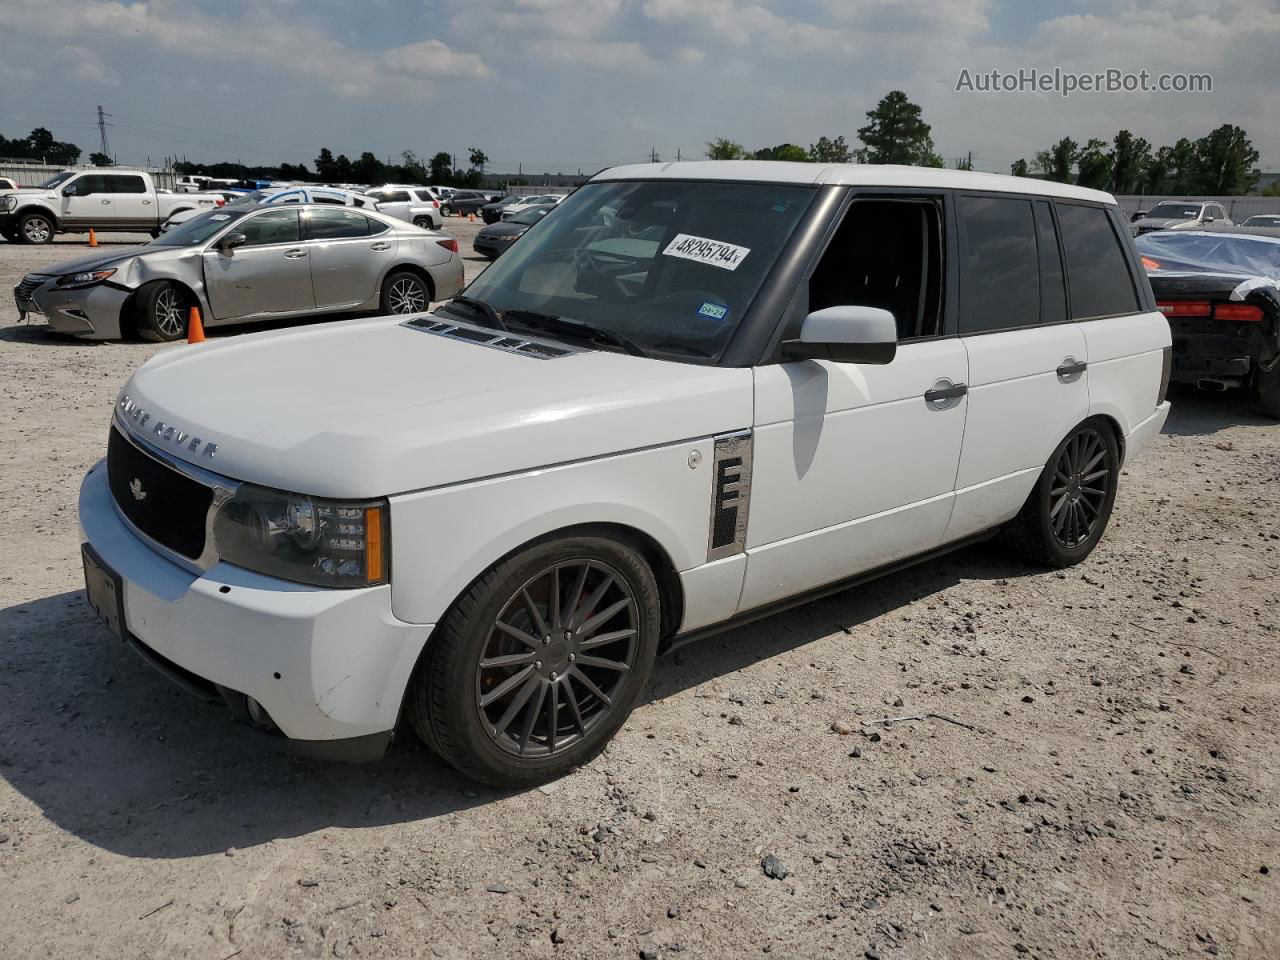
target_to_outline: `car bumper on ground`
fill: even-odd
[[[154,667],[181,686],[207,700],[225,702],[237,719],[247,720],[271,736],[279,747],[313,757],[358,761],[380,757],[392,738],[408,679],[432,626],[402,623],[392,615],[390,586],[350,590],[323,589],[286,582],[220,562],[201,575],[189,571],[151,549],[124,521],[112,502],[105,461],[92,468],[82,483],[79,504],[81,538],[86,547],[86,577],[115,577],[119,628],[123,639]]]
[[[104,283],[92,287],[70,290],[58,290],[53,277],[43,278],[33,287],[30,275],[14,289],[15,304],[20,315],[42,316],[53,332],[89,339],[112,339],[121,337],[121,314],[133,291],[120,286]]]

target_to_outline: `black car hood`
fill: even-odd
[[[499,222],[484,228],[478,235],[490,239],[514,238],[520,236],[529,229],[531,225],[506,222]]]

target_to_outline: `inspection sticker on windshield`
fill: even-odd
[[[686,259],[734,271],[750,252],[749,248],[738,246],[724,242],[690,235],[678,234],[663,251],[664,255]]]
[[[230,219],[230,214],[216,214],[209,218],[213,221],[224,221]]]

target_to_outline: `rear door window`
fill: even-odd
[[[961,196],[958,201],[959,219],[962,233],[960,334],[967,334],[1037,325],[1041,317],[1039,261],[1036,226],[1031,200],[1006,197]]]
[[[144,194],[147,192],[145,180],[140,176],[112,175],[106,175],[102,178],[105,182],[106,192],[117,194]]]
[[[1068,320],[1066,302],[1065,279],[1060,252],[1056,227],[1053,218],[1051,205],[1048,201],[1038,200],[1034,202],[1034,211],[1040,269],[1040,323],[1058,323]]]
[[[1137,312],[1140,308],[1136,289],[1129,271],[1126,254],[1104,208],[1064,202],[1056,202],[1070,290],[1072,319],[1077,320],[1120,315]]]

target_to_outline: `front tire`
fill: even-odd
[[[409,314],[425,312],[430,304],[430,291],[425,281],[415,273],[403,270],[394,272],[384,280],[381,296],[382,311],[387,314]]]
[[[493,567],[470,587],[439,625],[410,684],[406,706],[411,725],[428,746],[463,774],[491,786],[527,787],[557,778],[596,757],[626,720],[648,679],[657,650],[660,627],[660,598],[654,574],[637,550],[612,539],[586,533],[533,545]]]
[[[189,296],[175,284],[162,282],[145,287],[138,295],[136,303],[137,317],[136,330],[141,338],[154,342],[173,342],[186,335],[189,309]]]
[[[1030,560],[1059,568],[1076,564],[1086,558],[1102,537],[1113,509],[1120,466],[1119,446],[1113,430],[1105,421],[1094,419],[1085,422],[1073,430],[1055,449],[1021,512],[1001,532],[1003,540],[1016,552]]]
[[[28,213],[19,220],[18,233],[21,241],[28,244],[47,244],[52,242],[56,229],[54,222],[49,216],[41,213]]]

